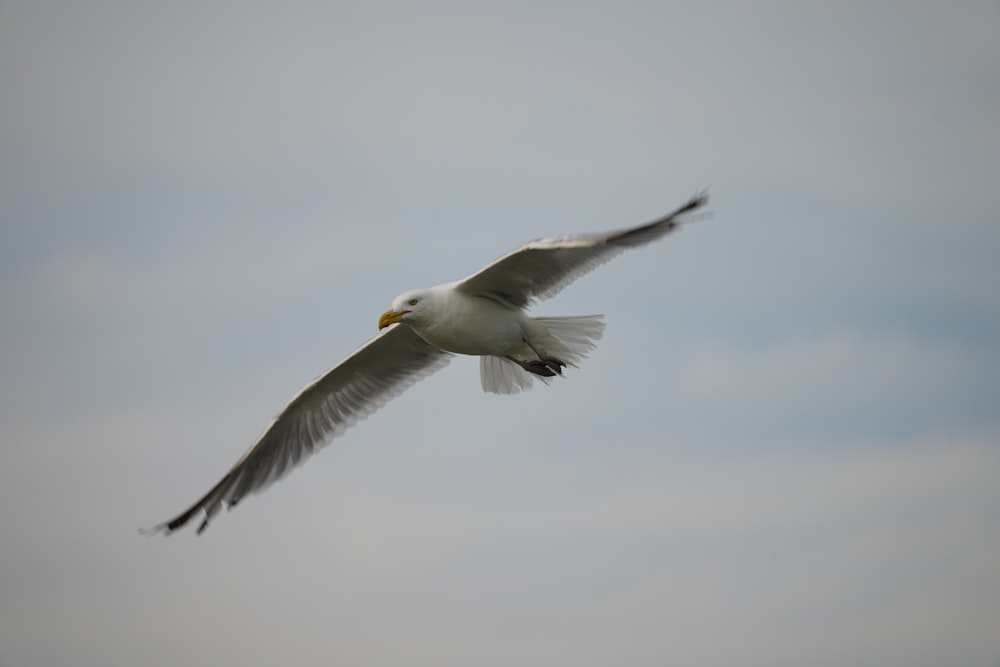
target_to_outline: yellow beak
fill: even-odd
[[[398,312],[391,309],[381,315],[378,321],[378,328],[381,330],[391,325],[400,321],[404,315],[405,315],[412,311],[405,310]]]

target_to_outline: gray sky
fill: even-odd
[[[0,5],[0,481],[0,664],[7,666],[257,665],[602,666],[996,665],[1000,657],[1000,261],[1000,7],[994,2],[925,3],[112,3],[6,2]],[[622,256],[535,310],[545,314],[607,313],[606,338],[582,367],[555,384],[509,398],[481,394],[475,360],[459,359],[356,427],[284,481],[218,519],[203,537],[140,538],[135,531],[171,517],[214,484],[297,389],[376,333],[376,319],[397,293],[462,277],[536,236],[613,229],[657,217],[709,185],[712,215],[660,243]]]

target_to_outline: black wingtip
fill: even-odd
[[[145,537],[150,537],[155,535],[161,533],[165,536],[170,534],[172,531],[167,523],[162,523],[150,528],[139,528],[138,530],[139,534]]]
[[[689,216],[682,220],[677,218],[683,215],[688,214],[705,206],[709,202],[708,188],[706,187],[695,193],[687,202],[664,218],[662,219],[671,221],[671,229],[681,225],[699,221],[711,216],[710,212],[700,211],[696,216]]]
[[[150,536],[161,533],[166,537],[186,525],[202,508],[199,503],[178,516],[168,521],[159,524],[149,529],[143,528],[138,529],[140,534],[146,536]],[[204,530],[208,522],[207,516],[205,521],[197,531],[199,535]]]
[[[708,189],[707,187],[698,191],[688,201],[674,213],[677,215],[691,211],[707,204],[709,200]]]

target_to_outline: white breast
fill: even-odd
[[[442,349],[459,354],[504,356],[513,354],[522,348],[528,319],[520,309],[510,307],[482,297],[472,296],[452,290],[448,284],[433,289],[435,302],[432,321],[414,327],[417,333],[428,342]]]

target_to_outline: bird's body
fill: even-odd
[[[185,512],[153,529],[168,533],[181,527],[203,510],[205,517],[197,532],[202,532],[222,506],[234,507],[245,495],[262,490],[308,456],[423,377],[445,366],[453,354],[479,356],[483,391],[510,395],[531,387],[535,378],[547,382],[584,358],[604,332],[602,315],[559,317],[529,317],[525,310],[534,300],[551,297],[571,281],[623,251],[663,237],[679,225],[681,216],[702,206],[708,197],[701,193],[671,214],[640,226],[607,233],[564,236],[533,241],[500,258],[463,280],[401,294],[379,320],[380,333],[297,394],[218,484]]]
[[[483,388],[486,392],[509,394],[531,387],[533,375],[545,380],[561,373],[561,369],[567,365],[574,366],[591,349],[602,334],[604,326],[601,315],[555,318],[530,318],[522,308],[489,295],[471,293],[463,289],[459,281],[428,289],[406,292],[395,299],[392,308],[380,318],[380,329],[402,321],[430,345],[447,352],[481,357],[481,379]]]
[[[521,309],[479,296],[467,294],[455,289],[455,283],[448,283],[430,289],[404,293],[394,301],[393,311],[407,310],[408,301],[418,297],[418,303],[429,303],[430,316],[409,321],[409,325],[427,342],[446,351],[459,354],[504,356],[513,354],[523,347],[522,337],[529,334],[531,329],[530,319]]]

